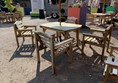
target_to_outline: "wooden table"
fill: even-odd
[[[115,57],[115,58],[109,56],[107,59],[106,61],[105,59],[105,64],[107,65],[105,71],[106,69],[105,73],[106,72],[104,80],[104,83],[107,83],[108,79],[118,79],[118,75],[117,77],[118,73],[118,58]]]
[[[105,19],[106,17],[110,17],[111,21],[113,17],[113,13],[93,13],[91,14],[92,16],[92,24],[94,24],[94,19],[97,15],[99,17],[99,21],[100,25],[103,24],[105,24]]]
[[[58,22],[51,22],[49,23],[45,23],[40,25],[40,26],[43,30],[45,33],[46,29],[48,29],[53,30],[57,32],[64,32],[65,34],[65,38],[66,40],[69,36],[68,37],[68,32],[73,31],[77,32],[76,33],[76,37],[77,43],[76,44],[78,47],[79,43],[79,37],[80,29],[82,26],[83,25],[75,24],[68,23],[62,22],[60,27],[60,23]]]

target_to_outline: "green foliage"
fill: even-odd
[[[12,5],[12,0],[4,0],[5,7],[8,8],[8,9],[11,13],[13,11],[15,7]]]

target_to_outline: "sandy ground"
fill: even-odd
[[[94,49],[90,49],[87,45],[84,51],[85,53],[85,55],[81,55],[80,53],[81,53],[79,49],[78,49],[74,52],[73,53],[73,60],[72,64],[68,64],[66,55],[61,55],[56,58],[56,65],[57,75],[55,76],[51,75],[51,70],[50,55],[49,57],[50,53],[49,49],[45,54],[43,50],[40,52],[41,58],[41,63],[39,64],[37,64],[37,59],[35,49],[36,48],[31,46],[31,39],[29,38],[27,38],[25,42],[22,45],[22,38],[19,38],[20,44],[21,44],[20,48],[17,48],[13,27],[13,23],[10,23],[6,24],[0,24],[0,83],[103,83],[103,75],[104,65],[100,63],[100,57],[99,59],[101,52],[101,48],[100,48],[93,46],[91,47]],[[41,30],[39,26],[41,23],[45,23],[51,21],[56,21],[52,19],[47,19],[41,20],[37,18],[33,19],[27,16],[28,17],[24,17],[23,20],[24,24],[30,24],[37,25],[37,29],[40,30]],[[111,44],[115,44],[118,45],[118,27],[117,27],[113,29],[113,32],[111,40]],[[86,27],[87,28],[82,28],[81,31],[80,35],[82,38],[82,32],[86,32],[90,30]],[[118,83],[118,81],[109,81],[109,83]],[[104,56],[108,56],[109,55],[106,51]]]

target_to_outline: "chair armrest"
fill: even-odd
[[[21,30],[17,30],[20,31],[32,31],[34,29],[19,29]]]
[[[73,38],[69,38],[69,39],[63,41],[56,44],[55,43],[55,48],[58,48],[65,45],[73,42]]]
[[[118,46],[114,45],[110,45],[111,49],[113,49],[118,50]]]
[[[105,29],[95,28],[91,28],[89,29],[93,32],[99,32],[104,33],[105,31]]]
[[[97,37],[95,34],[83,33],[83,37],[87,36],[91,37],[104,39],[105,38],[97,35]]]
[[[53,38],[54,34],[47,34],[45,33],[44,35],[44,32],[41,32],[37,30],[33,30],[33,32],[39,35],[41,34],[42,35],[46,37],[47,38]]]
[[[36,25],[24,25],[25,28],[31,27],[35,28],[36,31]]]

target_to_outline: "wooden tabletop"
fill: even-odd
[[[112,13],[91,13],[92,15],[99,16],[106,16],[114,14]]]
[[[52,29],[52,30],[65,31],[71,31],[76,29],[81,28],[82,25],[78,24],[67,23],[63,22],[61,23],[61,27],[59,22],[51,22],[49,23],[45,23],[40,25],[41,28]]]

